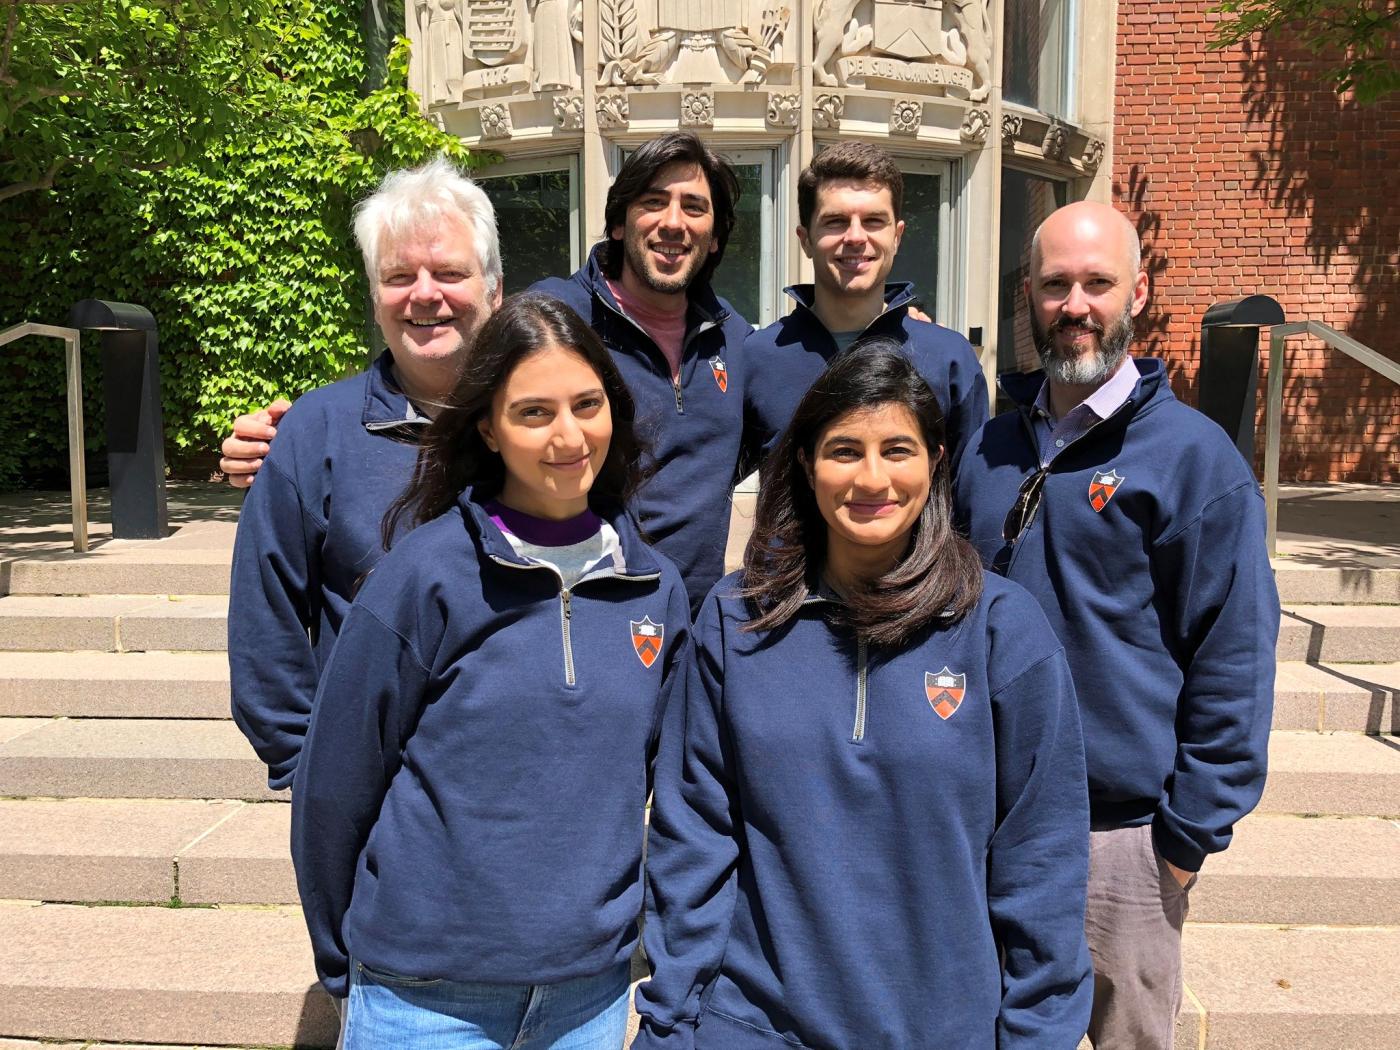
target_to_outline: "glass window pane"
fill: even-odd
[[[734,164],[742,192],[736,210],[736,223],[725,250],[724,260],[716,270],[712,285],[716,294],[728,300],[732,307],[751,323],[761,323],[762,305],[761,256],[766,229],[761,217],[764,191],[762,164]]]
[[[571,252],[571,225],[573,221],[570,197],[570,173],[567,169],[534,173],[485,177],[478,180],[496,209],[504,276],[503,287],[506,294],[523,290],[536,281],[549,276],[568,276],[574,268]]]
[[[1061,116],[1072,116],[1065,94],[1068,82],[1069,36],[1072,26],[1072,0],[1005,0],[1005,13],[1003,66],[1004,94],[1005,100]]]
[[[1031,239],[1037,227],[1054,209],[1067,203],[1067,187],[1064,182],[1045,179],[1004,167],[1002,175],[999,253],[999,308],[997,350],[997,371],[1030,371],[1039,368],[1023,292],[1024,283],[1029,271]]]
[[[922,301],[924,312],[932,316],[937,316],[937,293],[940,244],[941,175],[903,172],[904,190],[903,215],[905,228],[890,276],[891,281],[910,281],[915,285],[915,296]]]

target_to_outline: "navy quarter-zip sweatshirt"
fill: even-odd
[[[523,560],[467,492],[453,509],[409,533],[378,563],[353,604],[322,677],[293,795],[292,854],[319,975],[330,994],[345,996],[349,956],[375,969],[419,979],[545,985],[593,974],[628,959],[635,947],[649,763],[664,689],[688,636],[688,602],[677,570],[643,543],[625,514],[611,519],[622,549],[565,590],[556,569]]]
[[[813,311],[814,285],[804,284],[784,289],[796,304],[794,311],[772,324],[751,334],[744,345],[745,465],[755,467],[776,444],[804,394],[838,352],[835,339]],[[965,443],[988,418],[987,383],[971,346],[960,334],[935,324],[914,320],[907,313],[913,297],[913,284],[904,282],[886,284],[885,309],[862,333],[862,337],[880,335],[898,340],[934,393],[945,418],[947,453],[955,467]]]
[[[648,848],[648,906],[644,937],[653,975],[636,996],[642,1030],[632,1050],[773,1050],[781,1046],[827,1050],[1074,1050],[1087,1027],[1093,978],[1083,929],[1088,859],[1088,813],[1077,712],[1065,655],[1036,604],[1021,588],[990,576],[977,607],[955,626],[928,628],[897,653],[860,644],[823,617],[824,598],[811,598],[791,622],[769,633],[744,632],[749,612],[729,586],[738,576],[724,580],[701,608],[683,684],[664,714]]]
[[[1235,823],[1256,805],[1264,786],[1280,608],[1265,544],[1265,511],[1253,473],[1219,426],[1174,398],[1161,360],[1136,360],[1139,379],[1127,403],[1056,454],[1044,482],[1038,513],[1014,545],[1003,541],[1003,523],[1022,483],[1041,463],[1029,415],[1045,374],[1003,376],[1002,387],[1019,408],[991,420],[969,445],[955,480],[956,513],[986,562],[1033,593],[1063,643],[1073,672],[1083,725],[1092,816],[1096,828],[1150,825],[1160,856],[1189,872],[1199,870],[1206,855],[1226,849]]]
[[[695,608],[723,573],[733,488],[743,429],[743,370],[733,365],[752,327],[706,285],[692,286],[679,380],[673,381],[668,361],[650,336],[624,314],[608,288],[601,265],[606,244],[594,248],[586,265],[569,278],[551,278],[537,283],[529,290],[554,296],[573,308],[599,335],[612,354],[637,404],[637,430],[649,445],[654,472],[639,490],[633,505],[646,537],[679,568]]]
[[[352,600],[357,582],[383,555],[379,526],[386,510],[410,480],[421,437],[430,421],[415,411],[391,377],[392,356],[386,349],[366,372],[303,394],[282,419],[269,453],[240,510],[231,573],[228,633],[233,718],[269,769],[269,785],[275,789],[291,786],[319,678]]]

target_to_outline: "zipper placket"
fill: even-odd
[[[717,322],[712,319],[707,319],[685,336],[682,346],[682,366],[683,364],[685,351],[696,336],[717,326]],[[609,309],[643,336],[655,344],[655,340],[644,329],[625,313],[613,307],[599,296],[599,300]],[[680,374],[671,376],[677,414],[684,414],[684,406]],[[662,357],[669,373],[669,362],[657,347],[657,354]]]
[[[1052,462],[1086,439],[1095,430],[1114,419],[1127,410],[1133,403],[1130,397],[1107,418],[1098,420],[1072,441],[1058,450],[1052,458]],[[1018,412],[1025,428],[1032,448],[1039,455],[1039,443],[1033,422],[1028,411],[1023,409]],[[1012,549],[1005,568],[1005,573],[1008,577],[1020,551],[1024,547],[1019,538],[1011,544]],[[1046,466],[1046,476],[1043,486],[1048,486],[1052,470]],[[1037,526],[1034,519],[1024,532],[1023,537]],[[1047,498],[1043,488],[1040,499]],[[1041,515],[1036,514],[1037,521]]]
[[[498,564],[518,570],[547,570],[560,582],[560,621],[566,685],[572,687],[577,684],[571,637],[571,626],[572,614],[571,603],[574,589],[586,581],[611,575],[628,581],[645,582],[659,578],[660,573],[629,576],[620,576],[608,569],[592,572],[576,580],[572,589],[565,586],[562,574],[552,566],[536,563],[522,564],[491,554],[491,559]]]
[[[866,641],[859,641],[857,648],[857,680],[855,720],[852,737],[852,743],[861,743],[865,737],[866,725],[868,690],[867,657],[868,651]]]
[[[576,685],[576,679],[571,640],[571,591],[567,588],[561,588],[561,625],[565,665],[565,679],[568,686]]]

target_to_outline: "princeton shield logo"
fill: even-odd
[[[1089,488],[1089,500],[1093,509],[1097,513],[1102,511],[1113,497],[1117,489],[1125,479],[1113,469],[1109,472],[1095,472]]]
[[[959,708],[965,693],[965,674],[953,672],[946,665],[939,673],[925,672],[925,685],[926,695],[934,711],[945,721]]]
[[[709,364],[718,387],[723,392],[727,392],[727,367],[720,355],[716,355],[709,359]]]
[[[644,666],[650,668],[661,654],[664,636],[664,624],[654,623],[646,616],[642,622],[629,621],[634,650]]]

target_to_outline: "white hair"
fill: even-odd
[[[475,251],[481,266],[488,295],[493,295],[500,284],[502,272],[495,212],[489,199],[479,185],[463,175],[442,154],[416,168],[390,171],[375,191],[355,208],[353,224],[354,234],[362,254],[371,290],[376,287],[380,250],[384,241],[431,229],[445,219],[455,219],[465,224],[473,233]]]

